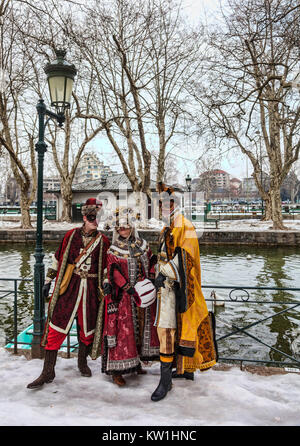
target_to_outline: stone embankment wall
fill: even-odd
[[[256,245],[279,246],[300,246],[300,231],[274,231],[270,230],[266,231],[238,231],[205,229],[203,233],[199,233],[199,244],[241,244]],[[12,229],[8,230],[0,229],[0,243],[35,243],[36,238],[36,234],[35,230]],[[43,230],[43,239],[44,243],[59,243],[67,230]],[[152,244],[158,243],[159,232],[154,230],[139,230],[140,236]],[[111,237],[111,233],[104,232],[109,238]]]

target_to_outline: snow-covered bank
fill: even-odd
[[[248,220],[227,220],[219,221],[219,230],[242,231],[275,231],[272,228],[272,221],[266,221],[266,222],[255,219],[250,219]],[[289,230],[300,231],[300,220],[284,220],[283,223]]]
[[[257,219],[246,219],[242,220],[220,220],[218,224],[219,231],[274,231],[272,228],[272,222],[268,221],[264,222]],[[81,225],[80,223],[71,223],[46,220],[43,223],[43,230],[68,230]],[[300,220],[284,219],[284,224],[289,230],[296,231],[300,231]],[[15,221],[4,221],[0,219],[0,229],[20,229],[20,223]],[[160,231],[163,225],[159,222],[151,219],[145,228],[139,228],[143,230],[156,230]],[[217,230],[212,226],[207,226],[202,222],[193,222],[195,228],[201,230]],[[100,222],[98,229],[102,230],[104,225]],[[33,229],[36,229],[36,223],[32,222]]]
[[[88,362],[94,375],[90,378],[81,377],[77,369],[77,358],[68,359],[58,358],[54,383],[44,385],[41,390],[29,390],[25,386],[40,374],[43,362],[37,359],[28,361],[22,356],[15,356],[0,347],[0,425],[5,426],[79,426],[238,426],[300,426],[300,376],[294,373],[266,376],[252,374],[234,367],[226,371],[212,369],[203,373],[197,372],[194,382],[188,381],[174,380],[173,388],[164,400],[154,403],[149,399],[159,380],[159,365],[155,364],[147,368],[149,374],[142,376],[131,375],[127,379],[127,386],[119,388],[111,382],[110,378],[100,373],[100,360]]]

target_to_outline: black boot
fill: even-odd
[[[161,360],[161,376],[160,381],[158,386],[151,396],[151,400],[154,401],[158,401],[162,399],[166,396],[167,392],[171,390],[172,386],[172,362],[162,362]]]
[[[172,378],[184,378],[188,380],[194,380],[194,373],[192,372],[188,372],[186,371],[185,370],[183,374],[178,374],[176,373],[178,372],[174,371],[172,373]]]
[[[55,372],[54,369],[56,362],[57,354],[57,350],[45,350],[45,354],[44,365],[41,375],[34,381],[26,386],[28,387],[26,388],[32,389],[36,389],[42,387],[44,383],[50,383],[54,380],[55,376]]]
[[[92,375],[91,371],[87,364],[87,357],[90,352],[91,345],[88,345],[88,346],[81,342],[79,342],[78,359],[78,367],[80,371],[82,376],[89,377],[93,376]]]

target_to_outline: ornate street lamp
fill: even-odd
[[[186,186],[187,186],[189,193],[191,190],[191,182],[192,180],[190,176],[188,175],[190,174],[188,174],[185,180],[186,182]]]
[[[74,65],[68,63],[64,58],[66,54],[66,50],[57,50],[56,52],[57,60],[49,64],[47,64],[44,70],[47,75],[49,89],[51,101],[51,106],[56,108],[57,116],[60,118],[64,118],[65,110],[70,107],[70,103],[73,86],[74,79],[77,71]],[[59,125],[61,121],[58,119]]]
[[[64,58],[66,54],[66,50],[56,50],[56,60],[45,67],[44,70],[47,75],[49,89],[51,101],[51,106],[55,107],[57,113],[47,110],[42,97],[38,102],[37,107],[39,122],[39,139],[35,146],[38,156],[38,174],[37,197],[37,217],[35,258],[36,260],[34,267],[34,307],[33,330],[33,336],[31,352],[33,358],[39,358],[43,357],[43,350],[40,345],[45,323],[45,305],[42,293],[45,277],[45,269],[43,261],[44,256],[43,249],[43,236],[42,232],[43,228],[43,173],[44,155],[47,150],[47,146],[44,140],[45,129],[50,119],[56,121],[61,128],[65,120],[65,112],[70,106],[73,83],[77,71],[74,65],[69,64]],[[45,123],[45,116],[49,117]]]
[[[191,184],[192,180],[190,176],[188,175],[190,174],[188,174],[185,180],[186,181],[186,185],[189,192],[189,218],[191,221],[192,217],[192,211],[191,194]]]

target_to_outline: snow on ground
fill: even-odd
[[[210,230],[225,231],[268,231],[272,230],[272,221],[261,221],[257,219],[246,219],[242,220],[220,220],[218,230],[213,226],[207,226],[202,222],[193,222],[194,226],[199,230],[203,230],[203,228]],[[72,223],[44,220],[43,225],[43,230],[68,230],[81,225],[80,223]],[[0,219],[0,229],[16,229],[20,228],[20,223],[15,221],[5,221]],[[284,224],[289,230],[300,231],[300,220],[292,220],[285,219]],[[162,228],[161,222],[151,219],[147,224],[147,230],[161,230]],[[101,221],[97,229],[103,229],[103,224]],[[33,228],[37,227],[34,221],[32,224]]]
[[[194,381],[173,380],[173,387],[164,400],[155,403],[150,400],[151,393],[155,390],[159,380],[159,365],[156,363],[147,368],[148,374],[143,376],[131,375],[127,378],[127,385],[121,389],[111,382],[111,378],[100,373],[100,359],[88,362],[94,375],[90,378],[81,377],[77,368],[77,358],[64,359],[58,356],[56,368],[56,377],[52,384],[46,384],[40,390],[29,390],[25,386],[40,375],[43,363],[40,359],[28,360],[23,356],[15,356],[0,347],[0,425],[5,426],[289,426],[300,426],[300,376],[294,373],[266,376],[252,374],[235,367],[225,371],[210,369],[209,371],[196,373]]]
[[[250,219],[246,220],[231,220],[219,221],[219,230],[242,231],[261,231],[272,230],[272,221],[266,221],[266,222],[255,219]],[[286,227],[290,230],[296,230],[300,231],[300,220],[284,220],[283,222]]]
[[[71,223],[46,220],[43,223],[43,229],[46,230],[66,230],[74,228],[75,226],[79,226],[81,224],[75,223]],[[20,229],[20,221],[7,221],[0,218],[0,229]],[[37,228],[36,227],[36,222],[34,221],[33,220],[32,225],[33,229]]]

